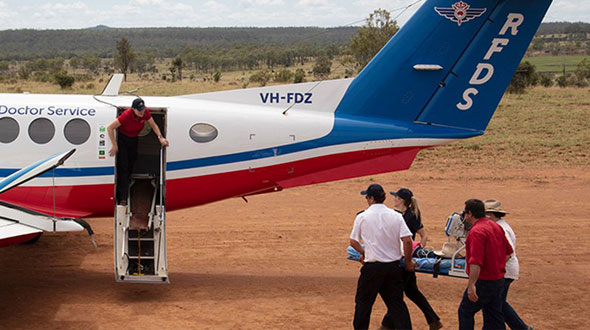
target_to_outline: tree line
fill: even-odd
[[[0,39],[2,43],[0,50],[0,60],[17,61],[60,57],[65,59],[88,56],[105,59],[115,57],[114,43],[122,38],[128,39],[136,52],[156,57],[172,58],[188,49],[196,49],[214,57],[216,52],[245,50],[270,47],[278,49],[285,48],[298,49],[302,47],[321,48],[332,46],[340,47],[349,45],[353,36],[357,33],[359,26],[330,28],[305,27],[249,28],[114,28],[102,27],[72,30],[38,30],[28,29],[0,31]],[[538,31],[537,37],[555,34],[580,34],[590,33],[590,23],[578,23],[556,22],[554,23],[542,23]],[[374,24],[381,23],[376,20]]]
[[[586,33],[590,33],[590,23],[578,22],[551,22],[547,23],[542,23],[538,30],[537,35],[560,34],[571,34]]]
[[[108,51],[102,50],[107,57],[102,58],[96,55],[79,55],[90,49],[91,42],[82,43],[69,58],[63,56],[31,59],[27,61],[0,60],[0,81],[9,79],[15,75],[21,79],[32,79],[44,82],[54,82],[65,88],[70,87],[76,81],[89,81],[101,73],[111,74],[115,72],[161,74],[162,79],[171,81],[182,80],[185,70],[209,74],[213,81],[219,81],[223,72],[240,70],[257,71],[250,76],[249,81],[265,86],[269,81],[298,83],[306,80],[306,74],[312,73],[315,79],[325,79],[329,77],[333,63],[337,61],[346,68],[344,76],[352,76],[359,72],[400,28],[387,10],[378,9],[369,15],[362,27],[325,29],[319,28],[222,28],[202,29],[180,28],[148,29],[107,29],[60,31],[76,34],[80,40],[92,36],[102,35],[99,44],[103,42],[105,34],[112,38],[123,31],[138,39],[122,37],[113,41]],[[534,66],[524,61],[517,71],[508,90],[509,92],[522,93],[530,85],[588,86],[590,82],[590,65],[583,61],[575,73],[561,76],[537,73]],[[580,24],[544,23],[544,32],[567,28],[573,31],[585,28],[590,24]],[[178,34],[153,52],[149,50],[171,31]],[[34,35],[59,35],[59,31],[43,31],[21,30],[22,33]],[[165,72],[161,72],[156,63],[165,57],[172,58]],[[312,71],[307,73],[301,68],[293,70],[288,68],[302,64],[314,62]],[[0,31],[0,35],[4,33],[17,35],[17,31]],[[5,50],[14,46],[9,38]],[[199,46],[191,46],[189,41],[196,42]],[[202,34],[197,37],[195,30]],[[26,57],[26,52],[18,56]],[[0,48],[0,59],[3,54]]]
[[[128,39],[133,45],[135,51],[158,57],[170,58],[176,56],[187,48],[196,48],[208,51],[230,49],[245,45],[264,47],[271,46],[276,48],[306,45],[313,47],[322,47],[332,45],[345,45],[356,32],[357,27],[340,27],[330,28],[308,27],[281,27],[279,28],[111,28],[68,30],[8,30],[0,31],[0,39],[2,43],[0,50],[0,60],[28,60],[40,58],[49,58],[62,57],[68,59],[74,57],[91,56],[101,58],[112,58],[115,54],[114,43],[122,38]]]

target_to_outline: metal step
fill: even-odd
[[[169,281],[168,276],[161,276],[145,275],[141,276],[131,275],[123,275],[117,280],[120,282],[141,283],[165,283],[165,284],[169,283]]]
[[[115,224],[115,265],[116,281],[121,282],[154,283],[169,283],[168,274],[166,252],[165,225],[165,208],[160,206],[155,206],[153,212],[150,230],[146,231],[133,230],[129,228],[129,208],[125,206],[117,206],[117,220]]]

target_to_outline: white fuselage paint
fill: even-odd
[[[307,111],[296,107],[283,114],[284,109],[273,106],[232,103],[213,100],[178,97],[144,97],[147,108],[167,109],[167,137],[170,143],[167,153],[167,163],[221,156],[290,145],[322,138],[332,131],[334,123],[334,113],[337,103],[332,102],[330,111]],[[71,169],[114,167],[114,158],[107,155],[112,145],[108,139],[101,136],[100,128],[105,127],[116,118],[116,107],[128,107],[134,98],[128,96],[108,97],[98,96],[97,98],[114,106],[99,102],[91,96],[11,94],[5,94],[1,105],[11,108],[46,109],[37,113],[0,114],[0,118],[9,117],[18,121],[20,132],[16,140],[10,143],[0,143],[0,152],[2,156],[1,169],[19,169],[45,157],[73,148],[78,149],[62,168]],[[256,168],[328,155],[362,150],[414,146],[431,146],[451,141],[442,139],[396,139],[314,147],[283,155],[278,154],[273,157],[220,163],[206,166],[168,171],[166,179],[177,179]],[[114,180],[112,175],[83,176],[48,178],[38,178],[25,184],[27,186],[56,186],[112,184]],[[81,145],[72,145],[64,136],[65,124],[75,118],[86,120],[91,128],[90,138]],[[47,118],[55,125],[55,135],[47,144],[38,144],[29,137],[29,126],[36,118]],[[189,131],[195,123],[206,123],[215,126],[219,133],[216,139],[207,143],[196,143],[190,138]],[[73,110],[55,111],[57,109],[89,109],[84,116],[71,114]],[[99,157],[99,150],[107,151],[106,157]],[[106,140],[106,145],[102,147],[98,144],[101,139]],[[50,106],[54,111],[47,111]]]

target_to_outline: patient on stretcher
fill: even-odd
[[[417,266],[415,270],[417,272],[431,273],[436,278],[439,274],[444,275],[467,278],[465,270],[464,247],[464,241],[467,233],[462,216],[457,213],[453,213],[447,220],[447,224],[445,230],[445,234],[449,237],[449,241],[444,244],[441,250],[433,250],[421,246],[419,242],[413,242],[413,250],[412,257]],[[350,246],[346,249],[348,254],[347,259],[355,261],[360,261],[360,253]],[[400,265],[404,264],[402,259]]]

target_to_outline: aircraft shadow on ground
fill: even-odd
[[[94,329],[98,327],[97,321],[68,321],[64,311],[88,311],[89,315],[98,314],[104,309],[121,306],[136,314],[146,313],[145,305],[159,304],[163,306],[184,302],[197,304],[201,301],[220,301],[250,299],[271,299],[292,294],[300,296],[325,296],[349,287],[352,293],[357,278],[331,276],[227,274],[171,271],[171,284],[150,284],[116,283],[113,273],[112,264],[103,262],[104,258],[112,259],[112,246],[101,246],[98,252],[94,252],[84,235],[71,235],[60,239],[54,239],[47,237],[32,245],[19,245],[3,249],[0,253],[0,264],[2,268],[0,275],[0,318],[7,328],[45,328],[45,327]],[[95,268],[83,260],[91,253],[100,253],[95,258],[100,259]]]

